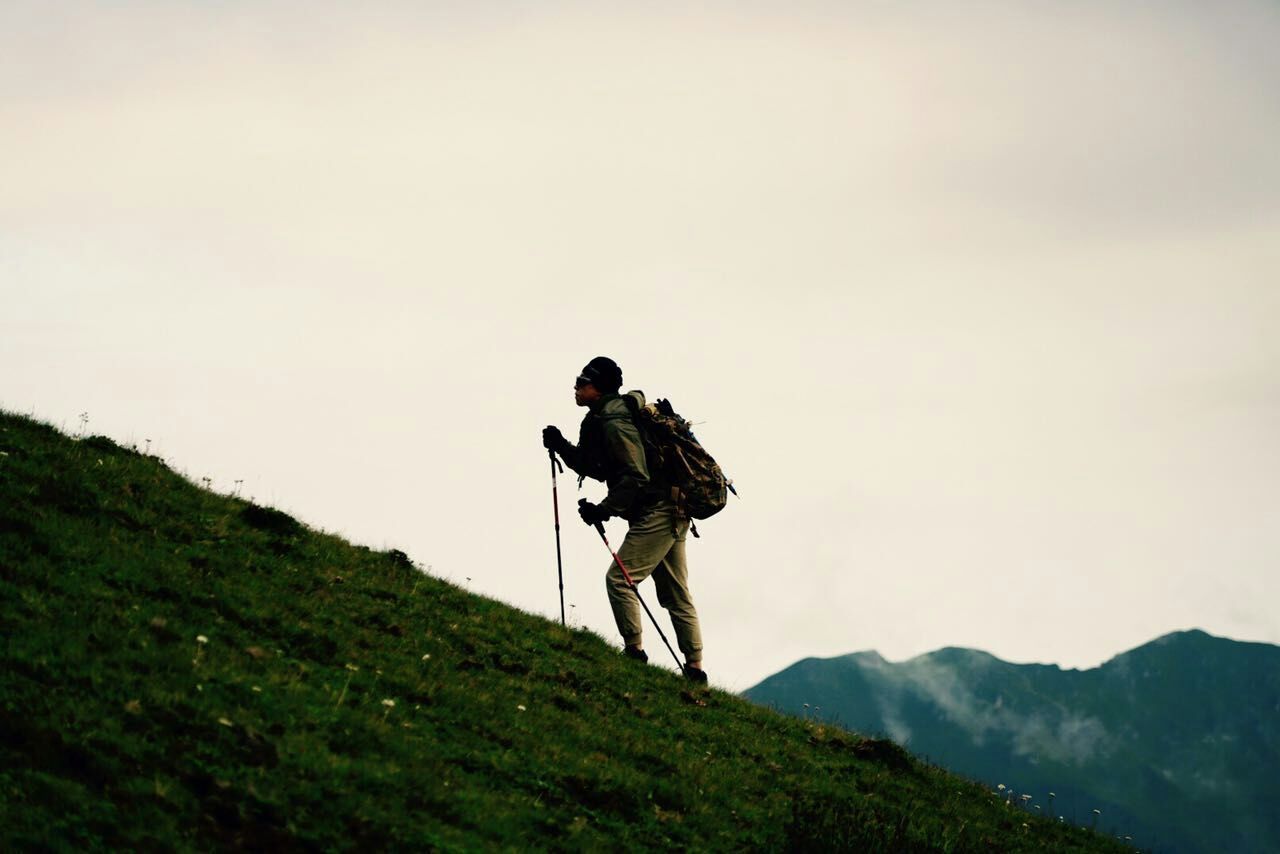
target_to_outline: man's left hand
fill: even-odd
[[[578,512],[584,523],[589,525],[608,520],[613,514],[607,509],[601,505],[592,503],[583,499],[579,502]]]

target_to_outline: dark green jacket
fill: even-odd
[[[608,483],[608,494],[600,504],[614,515],[635,520],[659,501],[661,491],[651,479],[640,434],[627,401],[620,394],[607,394],[591,405],[581,425],[578,445],[567,448],[561,454],[566,464],[580,475]],[[641,391],[631,391],[626,394],[640,408],[646,404]]]

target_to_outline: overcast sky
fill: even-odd
[[[1009,660],[1088,667],[1173,629],[1190,628],[1280,644],[1280,50],[1280,6],[1272,2],[535,3],[43,2],[0,0],[0,406],[51,421],[151,447],[189,475],[283,508],[309,524],[378,548],[401,548],[437,574],[530,611],[558,614],[549,470],[538,432],[548,422],[576,434],[572,378],[592,355],[614,356],[629,387],[672,398],[737,484],[742,495],[688,549],[713,682],[740,690],[800,658],[874,649],[895,660],[950,645],[977,647]],[[577,518],[563,529],[566,591],[574,621],[614,638],[602,580],[610,556]],[[560,505],[568,518],[578,495],[564,477]]]

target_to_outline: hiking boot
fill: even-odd
[[[637,649],[630,647],[624,647],[623,651],[623,655],[628,658],[644,663],[648,663],[648,657],[646,652],[642,649]]]
[[[683,671],[686,678],[695,684],[704,685],[708,684],[708,678],[706,672],[700,668],[691,667],[686,665]]]

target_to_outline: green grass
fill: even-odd
[[[568,629],[425,575],[401,552],[378,553],[307,528],[283,513],[199,488],[157,460],[97,437],[77,441],[26,418],[0,413],[0,617],[5,635],[0,672],[0,837],[6,850],[137,848],[442,849],[510,848],[927,851],[1121,851],[1115,841],[1008,808],[984,788],[917,761],[891,743],[782,715],[723,692],[692,690],[673,671],[633,664],[597,635]]]

